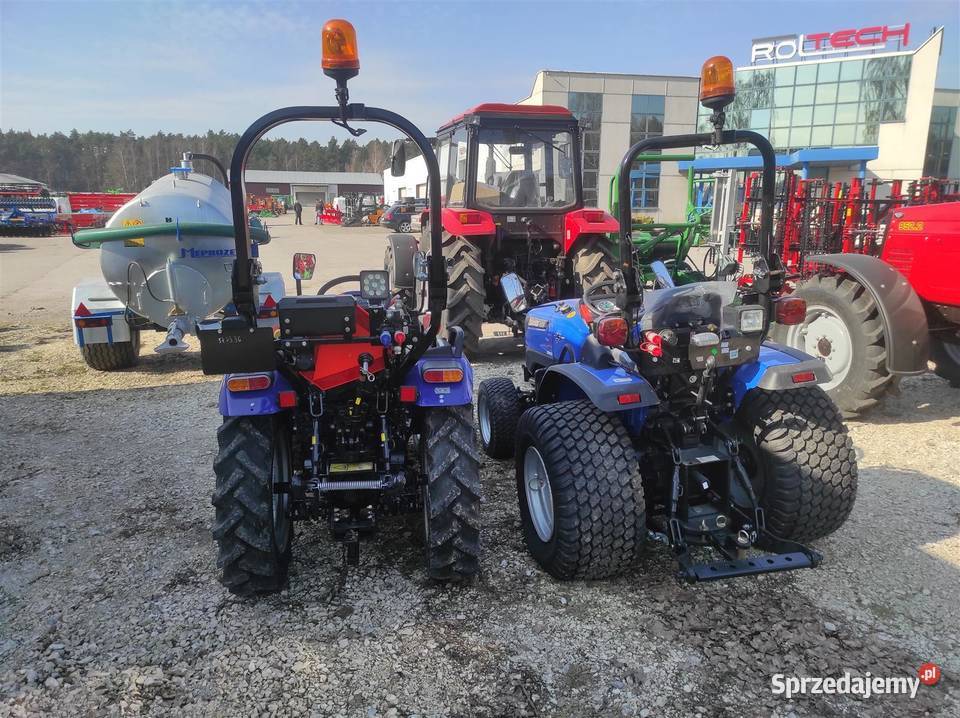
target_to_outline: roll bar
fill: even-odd
[[[257,312],[255,286],[255,277],[258,270],[256,260],[251,258],[250,243],[250,230],[247,219],[244,172],[249,155],[256,142],[268,131],[282,124],[298,121],[365,121],[389,125],[403,133],[418,146],[425,160],[428,176],[428,183],[431,257],[428,286],[428,306],[431,313],[430,327],[424,341],[418,342],[403,360],[402,368],[410,365],[420,358],[436,337],[446,303],[446,266],[442,250],[442,234],[439,166],[434,150],[425,136],[413,123],[395,112],[351,102],[342,106],[296,106],[278,109],[259,118],[244,132],[235,148],[230,165],[230,189],[236,253],[232,277],[233,300],[240,319],[248,326],[255,327]]]
[[[772,248],[773,213],[776,158],[774,150],[767,138],[756,132],[744,130],[725,130],[716,132],[655,137],[642,140],[631,147],[621,161],[618,174],[618,193],[620,236],[619,246],[621,267],[627,287],[627,298],[639,297],[640,292],[637,276],[632,260],[632,223],[630,197],[630,172],[637,157],[652,150],[687,148],[703,145],[721,145],[747,143],[759,149],[763,162],[761,196],[760,253],[764,266],[754,268],[755,288],[758,293],[765,296],[772,290],[777,290],[782,279],[782,269],[779,256]]]

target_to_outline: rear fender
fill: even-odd
[[[590,401],[600,410],[606,412],[620,412],[660,404],[654,388],[643,378],[626,372],[622,367],[594,368],[581,362],[551,365],[542,374],[537,384],[536,395],[537,403],[547,403],[583,397]],[[637,394],[640,400],[624,404],[619,403],[619,396],[629,394]]]
[[[427,352],[415,365],[402,383],[406,386],[415,386],[417,390],[416,406],[424,407],[460,406],[470,404],[473,399],[473,371],[469,361],[463,355],[455,356],[453,351],[445,352],[436,350],[451,349],[451,347],[435,347]],[[428,383],[423,378],[423,371],[432,368],[444,368],[453,366],[461,368],[463,372],[463,380],[455,383]]]
[[[754,388],[775,391],[806,387],[827,382],[833,375],[822,361],[796,349],[771,342],[763,342],[757,361],[739,366],[734,370],[731,381],[734,397],[735,411],[739,407],[747,393]],[[808,372],[814,373],[814,380],[795,383],[793,379],[794,375]]]
[[[131,338],[131,329],[125,318],[127,310],[123,302],[116,297],[104,281],[88,281],[74,287],[71,302],[72,331],[75,344],[81,348],[89,344],[111,344],[119,342],[129,342]],[[78,326],[78,320],[95,320],[100,326],[82,327]],[[90,314],[86,316],[77,316],[75,312],[81,302]]]
[[[563,249],[564,254],[569,254],[571,249],[578,239],[585,235],[604,235],[619,231],[619,225],[616,219],[606,211],[596,209],[584,208],[567,213],[564,217],[564,226]]]
[[[921,301],[907,279],[897,270],[885,262],[872,256],[857,254],[817,255],[811,262],[841,270],[868,290],[877,304],[883,325],[887,352],[886,367],[889,372],[897,374],[916,374],[926,372],[929,349],[929,334],[925,312]]]
[[[292,390],[292,386],[283,375],[276,371],[269,372],[256,372],[255,374],[270,374],[273,379],[270,387],[262,390],[243,392],[231,392],[227,387],[227,381],[232,377],[242,376],[246,374],[228,374],[223,377],[220,388],[218,407],[222,416],[251,416],[276,414],[286,410],[279,406],[279,392]]]

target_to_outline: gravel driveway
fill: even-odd
[[[0,328],[0,447],[4,460],[0,493],[0,715],[142,715],[545,716],[958,715],[960,520],[960,393],[932,375],[912,378],[868,422],[850,424],[861,459],[860,495],[851,519],[839,533],[818,544],[827,557],[822,569],[693,586],[677,584],[664,550],[651,549],[633,574],[615,581],[559,584],[537,569],[522,547],[511,464],[486,460],[482,576],[469,587],[445,588],[428,583],[422,568],[422,543],[415,520],[388,522],[376,539],[364,545],[360,567],[346,570],[323,525],[300,526],[289,587],[279,595],[253,600],[234,599],[218,584],[210,526],[217,384],[200,374],[197,354],[162,358],[148,354],[135,370],[105,375],[84,367],[65,328],[22,319]],[[772,674],[912,676],[926,660],[939,664],[945,675],[935,687],[920,686],[917,698],[823,695],[788,698],[771,693]],[[477,377],[516,373],[513,358],[492,356],[477,365]]]

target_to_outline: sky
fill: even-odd
[[[326,18],[345,17],[357,27],[361,74],[350,82],[351,100],[399,111],[430,135],[441,122],[482,101],[515,102],[528,96],[539,69],[648,74],[697,75],[703,59],[716,54],[728,54],[737,66],[748,64],[751,38],[911,22],[910,48],[918,47],[936,25],[946,27],[937,87],[960,88],[960,4],[956,0],[780,1],[747,2],[742,0],[650,2],[492,2],[481,0],[440,2],[194,2],[0,0],[0,128],[46,132],[78,130],[204,133],[209,129],[240,132],[259,116],[278,107],[301,104],[333,104],[333,83],[320,70],[320,30]],[[270,135],[324,140],[343,131],[302,123],[273,131]],[[394,136],[371,128],[370,136]]]

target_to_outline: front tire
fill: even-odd
[[[472,405],[426,409],[422,438],[424,486],[424,526],[426,545],[427,571],[430,578],[439,581],[461,581],[469,579],[479,571],[480,541],[480,455],[476,447]]]
[[[499,377],[484,380],[479,387],[477,407],[478,422],[481,445],[487,455],[495,459],[506,459],[514,456],[517,425],[523,408],[518,389],[510,379]]]
[[[824,361],[834,377],[822,387],[829,394],[846,417],[851,417],[876,405],[892,385],[894,377],[886,368],[887,351],[882,320],[876,303],[869,291],[857,282],[841,275],[814,276],[801,284],[793,294],[807,301],[807,314],[803,324],[788,326],[771,324],[771,337],[776,341],[801,350]]]
[[[642,549],[646,532],[644,500],[637,455],[629,435],[618,418],[602,412],[589,402],[581,401],[536,406],[523,413],[518,426],[516,459],[518,496],[525,541],[530,552],[543,569],[558,579],[601,579],[619,574],[632,565]]]
[[[935,363],[934,372],[939,376],[947,380],[952,388],[960,388],[960,343],[949,343],[937,337],[931,337],[931,345],[930,349],[931,359]]]
[[[217,564],[222,571],[221,583],[232,593],[240,596],[279,591],[285,583],[290,559],[293,532],[289,512],[287,493],[275,493],[275,485],[289,482],[291,474],[289,438],[279,419],[272,416],[251,416],[247,417],[226,417],[218,431],[219,452],[215,460],[216,488],[212,498],[216,513],[212,534],[218,545],[219,553]]]
[[[774,538],[803,542],[819,539],[835,531],[845,522],[852,510],[856,497],[858,474],[855,452],[838,408],[819,386],[779,391],[753,390],[746,397],[735,417],[743,447],[741,454],[759,503],[765,512],[767,527]],[[766,541],[767,547],[775,548],[775,541]]]
[[[478,247],[463,237],[448,237],[445,242],[444,255],[448,262],[449,270],[447,306],[444,312],[444,327],[460,326],[464,333],[464,351],[468,358],[474,358],[478,355],[485,301],[482,258]]]
[[[134,367],[139,361],[140,338],[138,329],[130,329],[131,335],[130,341],[122,342],[115,342],[111,344],[85,344],[81,349],[81,355],[87,365],[92,368],[99,371],[113,371]]]

